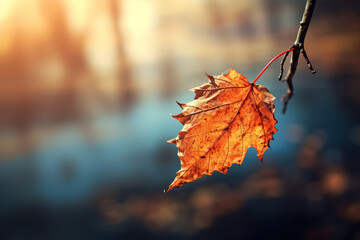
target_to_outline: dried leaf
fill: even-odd
[[[176,177],[169,187],[168,191],[175,187],[181,187],[184,183],[193,181],[199,178],[204,174],[211,175],[215,170],[225,174],[233,163],[241,164],[249,147],[256,147],[258,157],[262,162],[262,157],[264,153],[269,147],[269,143],[273,138],[273,134],[277,132],[275,125],[277,121],[274,117],[274,96],[263,86],[250,83],[244,76],[231,69],[228,73],[215,77],[207,75],[210,82],[192,90],[196,93],[194,100],[186,104],[178,103],[183,110],[179,115],[172,116],[183,124],[183,129],[179,132],[177,137],[169,141],[178,147],[178,155],[181,161],[181,168],[177,173]]]

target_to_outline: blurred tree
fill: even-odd
[[[50,1],[42,0],[41,5],[42,11],[48,25],[48,35],[46,45],[49,49],[46,53],[47,57],[52,57],[51,55],[58,59],[65,72],[61,81],[62,85],[57,96],[47,96],[46,99],[53,101],[43,101],[39,102],[42,113],[43,114],[42,119],[50,118],[50,121],[55,122],[62,122],[78,118],[82,113],[82,109],[80,105],[79,87],[84,79],[83,74],[89,70],[84,53],[84,37],[76,37],[71,32],[66,18],[66,14],[63,3],[58,0]]]
[[[109,0],[109,4],[110,16],[112,21],[114,32],[116,44],[118,61],[117,70],[117,77],[119,81],[119,95],[120,107],[125,110],[130,108],[134,102],[136,97],[135,93],[135,89],[132,72],[132,65],[125,51],[125,46],[122,26],[121,25],[121,20],[123,8],[122,7],[122,0]]]
[[[161,96],[165,98],[169,98],[175,93],[176,85],[176,77],[174,55],[173,50],[174,48],[172,39],[173,31],[176,27],[173,18],[169,13],[169,11],[167,11],[170,7],[171,2],[165,1],[158,4],[159,20],[159,46],[161,57],[159,65],[160,69],[160,84]]]

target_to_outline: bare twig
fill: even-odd
[[[281,81],[283,74],[283,67],[287,57],[289,53],[288,51],[283,57],[281,62],[280,65],[280,72],[279,77],[278,77],[280,81]]]
[[[296,39],[292,48],[294,48],[291,55],[290,66],[289,70],[286,76],[283,81],[287,82],[289,88],[286,94],[282,97],[283,103],[284,101],[283,113],[287,112],[286,111],[287,105],[289,101],[293,94],[293,85],[292,80],[297,68],[298,61],[300,53],[301,52],[304,57],[306,61],[308,66],[313,74],[317,72],[313,68],[311,63],[308,58],[306,52],[304,48],[304,42],[306,35],[311,19],[315,6],[316,0],[307,0],[303,16],[300,25]],[[283,71],[283,66],[287,55],[285,55],[280,65],[280,73],[279,80],[281,80]]]
[[[304,46],[301,47],[301,52],[306,61],[307,64],[309,69],[313,72],[311,73],[314,74],[317,72],[313,69],[313,67],[306,53]]]

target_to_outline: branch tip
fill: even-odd
[[[284,68],[283,70],[284,64],[289,53],[288,51],[283,57],[281,62],[280,65],[280,73],[278,78],[280,82],[282,80],[283,72]]]
[[[312,74],[315,74],[316,72],[313,67],[308,57],[305,49],[303,45],[301,47],[301,52],[304,58],[309,69],[311,70]]]

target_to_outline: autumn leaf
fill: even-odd
[[[176,177],[169,187],[168,191],[175,187],[180,187],[185,183],[193,181],[199,178],[204,174],[211,175],[215,170],[225,174],[233,163],[241,164],[249,147],[256,148],[258,158],[262,161],[263,154],[269,147],[269,143],[273,138],[273,134],[277,132],[275,125],[277,122],[274,116],[274,98],[264,86],[259,85],[249,82],[246,77],[231,69],[228,73],[215,77],[208,75],[209,82],[197,88],[191,90],[195,92],[195,99],[187,104],[178,103],[183,110],[179,115],[172,116],[183,124],[183,128],[175,139],[168,141],[177,145],[178,151],[178,155],[181,161],[181,168],[177,173]]]

